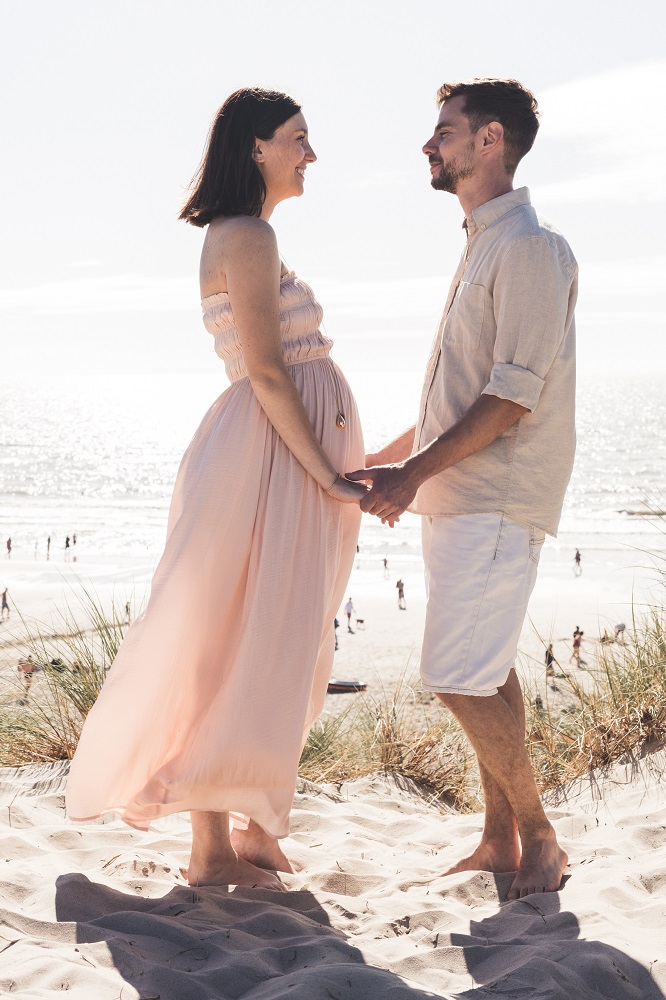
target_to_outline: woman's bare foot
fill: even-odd
[[[523,843],[522,859],[516,876],[507,895],[507,900],[515,900],[533,893],[553,892],[558,890],[568,861],[568,855],[560,848],[553,830],[549,836]]]
[[[257,886],[284,891],[285,887],[276,874],[277,865],[268,866],[274,870],[268,871],[254,864],[246,858],[240,857],[230,841],[229,824],[229,816],[228,812],[191,811],[193,838],[189,868],[183,873],[189,884],[194,886],[217,885],[238,885]]]
[[[521,860],[521,852],[518,837],[509,841],[493,842],[489,840],[482,839],[479,845],[471,855],[461,860],[443,874],[450,875],[465,871],[480,871],[491,872],[496,874],[514,872],[518,870]]]
[[[271,837],[255,822],[251,820],[246,830],[234,828],[231,833],[231,843],[239,857],[262,869],[292,873],[294,870],[280,846],[279,841]]]
[[[264,870],[239,857],[233,857],[213,864],[197,863],[190,860],[189,868],[180,870],[191,886],[235,885],[243,885],[266,888],[282,891],[286,891],[283,884],[275,873]]]

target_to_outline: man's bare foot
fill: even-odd
[[[191,886],[234,885],[243,885],[266,888],[282,891],[286,891],[285,887],[276,874],[260,868],[241,858],[235,858],[222,860],[215,864],[196,863],[191,860],[189,868],[180,870]]]
[[[521,853],[518,838],[509,841],[493,842],[482,839],[479,845],[471,855],[461,860],[455,865],[443,874],[450,875],[465,871],[484,871],[498,874],[518,871],[521,860]]]
[[[507,900],[515,900],[533,893],[555,892],[559,889],[564,871],[568,862],[568,856],[558,845],[554,830],[547,837],[530,841],[523,844],[522,859],[516,876],[507,895]]]
[[[279,841],[269,836],[258,824],[251,820],[247,830],[234,828],[231,833],[231,843],[239,857],[262,869],[292,873],[294,870],[280,846]]]

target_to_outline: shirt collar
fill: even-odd
[[[507,214],[518,207],[531,204],[528,187],[521,187],[491,200],[481,205],[472,212],[470,217],[466,217],[463,223],[469,237],[473,236],[478,230],[483,231]]]

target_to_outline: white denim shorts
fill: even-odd
[[[423,516],[423,546],[427,599],[425,628],[420,667],[423,687],[428,691],[492,697],[506,681],[516,658],[518,643],[530,596],[536,580],[538,562],[545,535],[541,530],[509,519],[500,514],[472,514],[456,516]]]

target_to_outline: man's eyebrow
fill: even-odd
[[[444,128],[453,128],[456,126],[450,121],[445,120],[443,121],[438,121],[436,126],[436,130],[440,130]]]

